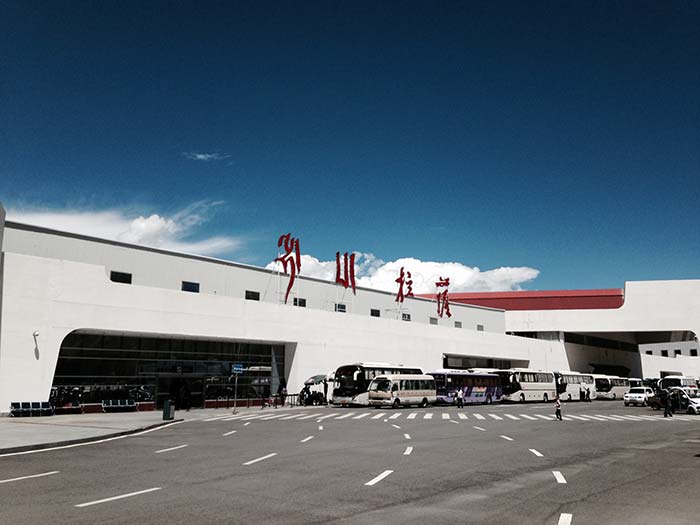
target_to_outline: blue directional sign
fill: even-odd
[[[239,374],[243,373],[244,369],[243,364],[233,364],[232,367],[232,373],[235,374]]]

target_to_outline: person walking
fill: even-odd
[[[555,398],[555,416],[558,421],[562,421],[561,408],[561,402],[559,397],[558,394]]]
[[[463,403],[463,393],[462,388],[459,388],[457,391],[457,404],[458,408],[463,408],[464,404]]]
[[[664,417],[673,417],[673,411],[671,395],[667,389],[662,389],[660,392],[660,398],[664,405]]]
[[[590,387],[587,385],[585,385],[585,401],[587,402],[591,402],[591,396]]]
[[[323,400],[323,404],[327,404],[328,402],[328,385],[327,378],[324,378],[323,383],[323,394],[324,398]]]

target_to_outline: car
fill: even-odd
[[[677,411],[683,411],[690,414],[700,415],[700,396],[693,391],[689,391],[680,387],[671,387],[669,390],[673,408]],[[648,405],[654,410],[660,410],[665,404],[660,395],[656,393],[647,400]]]
[[[654,394],[652,389],[648,387],[634,387],[624,394],[623,399],[625,407],[631,404],[637,406],[647,406],[649,398],[651,398]]]

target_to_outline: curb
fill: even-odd
[[[183,422],[185,419],[174,419],[171,420],[133,429],[107,434],[71,440],[66,440],[57,442],[45,443],[0,449],[0,455],[31,451],[73,445],[82,444],[105,439],[129,435],[158,428],[167,425],[178,422]]]

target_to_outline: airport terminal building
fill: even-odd
[[[444,367],[527,367],[545,370],[611,371],[651,377],[670,371],[696,376],[700,374],[696,335],[700,329],[700,280],[631,282],[612,299],[592,305],[586,292],[572,292],[567,303],[530,301],[525,310],[513,307],[511,295],[535,293],[479,294],[451,294],[451,317],[438,317],[434,297],[407,298],[400,306],[393,293],[360,288],[354,292],[333,282],[298,276],[287,302],[285,298],[288,276],[270,270],[216,259],[127,244],[7,221],[0,205],[0,413],[7,413],[12,401],[46,401],[55,390],[81,390],[84,402],[98,402],[118,391],[141,397],[158,406],[186,387],[193,407],[207,406],[208,401],[230,395],[232,365],[242,364],[245,372],[239,376],[238,398],[259,400],[286,382],[289,392],[298,392],[308,377],[333,371],[340,365],[367,360],[419,366],[426,371]],[[666,356],[645,346],[667,344],[673,353]]]

